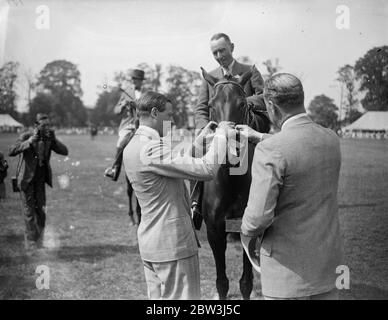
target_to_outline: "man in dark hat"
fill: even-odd
[[[131,77],[127,86],[122,92],[120,99],[114,108],[114,112],[122,117],[118,131],[119,139],[118,138],[116,153],[113,165],[105,170],[105,175],[115,181],[117,181],[121,170],[123,150],[132,137],[137,125],[136,116],[136,100],[139,99],[142,94],[142,86],[144,79],[144,71],[139,69],[134,69],[129,72]]]
[[[12,145],[9,151],[9,156],[15,156],[22,154],[24,165],[24,173],[21,182],[21,188],[25,222],[26,226],[25,239],[25,243],[26,249],[34,249],[38,246],[42,246],[43,240],[46,216],[44,209],[46,203],[45,186],[46,182],[52,188],[52,173],[50,165],[51,150],[62,155],[68,155],[68,148],[56,138],[54,131],[51,127],[49,117],[45,114],[37,114],[34,130],[22,134],[14,145]]]

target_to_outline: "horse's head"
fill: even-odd
[[[203,77],[213,89],[213,93],[208,102],[209,107],[212,108],[212,119],[218,122],[223,121],[230,121],[236,123],[244,123],[244,118],[247,111],[247,106],[246,95],[243,88],[246,83],[252,77],[253,66],[252,69],[238,78],[221,79],[219,80],[208,73],[201,67]]]

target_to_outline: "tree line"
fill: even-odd
[[[81,127],[93,124],[99,126],[118,126],[119,118],[113,112],[113,108],[120,98],[120,89],[128,78],[130,70],[121,70],[114,73],[112,85],[98,87],[98,97],[94,108],[90,109],[86,108],[82,100],[81,77],[80,72],[75,64],[66,60],[55,60],[45,65],[38,75],[25,74],[28,93],[28,112],[21,113],[17,112],[16,103],[17,96],[16,87],[19,64],[13,61],[7,62],[0,68],[0,113],[7,113],[26,125],[32,125],[37,113],[48,113],[56,127]],[[360,104],[365,111],[388,111],[388,46],[382,46],[371,49],[362,57],[357,60],[354,66],[347,64],[339,68],[336,80],[339,84],[341,90],[340,107],[336,106],[334,100],[323,94],[314,97],[308,106],[308,112],[314,121],[326,127],[337,129],[354,121],[362,115]],[[134,67],[145,71],[144,89],[165,93],[172,101],[175,109],[175,121],[178,127],[188,126],[188,116],[196,105],[202,80],[199,72],[186,69],[176,65],[169,65],[164,67],[160,64],[150,65],[146,63],[142,63]],[[278,60],[273,61],[269,59],[263,63],[264,69],[263,75],[264,79],[281,70]],[[251,63],[249,57],[244,56],[236,59],[245,63]]]
[[[359,118],[362,114],[361,109],[368,111],[388,111],[388,46],[382,46],[370,49],[366,54],[357,60],[354,66],[347,64],[339,68],[336,79],[339,83],[341,92],[340,103],[339,108],[334,102],[334,100],[322,94],[317,96],[310,102],[308,110],[314,121],[326,127],[336,130],[353,122]],[[360,101],[359,96],[363,96]]]

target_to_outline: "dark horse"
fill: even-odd
[[[242,218],[248,200],[251,178],[251,165],[255,146],[249,142],[247,150],[248,166],[244,173],[234,175],[230,174],[231,165],[227,163],[221,165],[214,179],[205,183],[204,190],[203,206],[202,210],[207,229],[207,237],[212,250],[215,261],[217,278],[216,285],[220,300],[226,299],[229,288],[229,281],[226,275],[225,253],[227,245],[227,234],[225,230],[225,219]],[[203,78],[213,87],[213,93],[209,103],[211,120],[218,122],[223,121],[230,121],[236,124],[246,124],[259,132],[269,132],[269,121],[265,114],[254,113],[248,104],[243,86],[252,77],[252,70],[245,73],[238,79],[216,79],[202,69]],[[243,271],[240,281],[240,289],[243,299],[250,299],[253,286],[253,279],[252,266],[244,250],[243,255]]]

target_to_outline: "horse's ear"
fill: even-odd
[[[204,79],[212,86],[214,86],[216,82],[217,84],[218,79],[214,77],[208,73],[207,74],[206,70],[201,67],[202,74]]]
[[[252,70],[254,67],[253,65],[252,69],[242,74],[238,81],[239,84],[243,87],[252,76]]]

